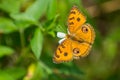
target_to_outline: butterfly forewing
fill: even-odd
[[[71,47],[71,43],[72,43],[70,39],[65,39],[58,47],[54,55],[53,60],[56,64],[57,63],[65,62],[69,61],[73,59],[73,55],[71,49],[72,51]]]
[[[76,30],[82,25],[86,22],[86,17],[80,12],[76,6],[73,6],[73,7],[70,12],[68,19],[68,29],[70,33],[75,33]]]
[[[74,34],[74,36],[79,42],[82,38],[83,41],[87,43],[92,45],[94,41],[95,35],[95,33],[93,27],[89,24],[87,23],[78,28]]]

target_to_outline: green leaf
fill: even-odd
[[[4,71],[14,78],[16,80],[17,80],[24,76],[26,73],[25,69],[17,67],[12,67],[14,68],[8,68],[10,69],[4,70]],[[1,80],[1,79],[0,78],[0,80]]]
[[[30,25],[38,23],[37,22],[33,17],[26,15],[28,14],[21,13],[17,13],[19,14],[13,14],[9,15],[15,20],[15,23],[18,28],[19,29],[23,29],[23,30],[29,27],[30,27]]]
[[[55,30],[58,32],[68,33],[67,32],[66,28],[67,30],[67,28],[60,25],[58,25]]]
[[[1,9],[7,12],[12,13],[18,13],[20,10],[21,4],[21,0],[1,0],[0,3],[0,9]]]
[[[17,80],[24,76],[26,72],[25,71],[23,68],[15,67],[13,68],[9,68],[2,70],[0,70],[0,80]]]
[[[57,36],[56,35],[54,31],[49,31],[48,34],[49,34],[53,37]]]
[[[17,28],[15,24],[14,24],[12,20],[5,18],[0,18],[0,32],[3,33],[9,33],[17,30]]]
[[[25,14],[28,15],[28,16],[33,18],[37,20],[41,17],[46,10],[47,9],[48,1],[50,0],[35,0],[37,1],[32,4],[34,5],[32,5],[26,10]]]
[[[31,47],[34,54],[37,59],[39,59],[39,58],[41,54],[43,42],[43,36],[40,29],[38,27],[35,31],[34,35],[30,43],[31,43]]]
[[[36,21],[33,17],[23,13],[19,13],[17,14],[11,14],[10,16],[17,21],[28,23],[30,24],[31,23],[37,22]]]
[[[0,80],[15,80],[12,76],[6,73],[7,72],[0,71]]]
[[[57,0],[49,0],[49,3],[47,11],[47,16],[49,20],[55,17],[57,8]]]
[[[45,69],[45,70],[48,74],[52,74],[52,70],[46,65],[41,61],[39,61],[39,65],[44,69]]]
[[[52,74],[52,70],[46,65],[42,62],[40,61],[38,61],[38,62],[31,65],[30,64],[31,69],[29,68],[29,73],[30,71],[31,70],[31,72],[33,75],[32,79],[30,80],[43,80],[47,78],[48,76],[48,75]],[[31,68],[31,66],[32,66],[32,67]]]
[[[17,13],[14,14],[14,13],[10,15],[13,19],[14,19],[17,26],[24,29],[28,27],[32,24],[36,24],[35,25],[39,22],[37,21],[43,14],[43,12],[44,14],[47,8],[47,4],[49,0],[37,0],[29,7],[28,7],[24,13],[19,13],[15,14]]]
[[[31,67],[31,70],[29,69],[29,72],[31,71],[31,74],[33,74],[32,77],[31,77],[32,79],[29,80],[43,80],[44,77],[47,77],[47,75],[42,67],[40,64],[38,64],[38,62],[37,63],[33,63],[32,65],[29,66]],[[31,67],[32,66],[32,67]],[[26,79],[25,80],[26,80]]]
[[[2,57],[6,55],[10,55],[13,54],[14,50],[12,48],[5,46],[0,46],[0,57]]]

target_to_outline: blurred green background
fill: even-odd
[[[0,80],[120,80],[120,44],[120,0],[0,0]],[[91,24],[94,28],[96,33],[96,36],[92,49],[87,57],[76,60],[69,62],[58,64],[53,63],[52,58],[55,51],[58,45],[58,40],[59,40],[56,36],[57,31],[66,32],[67,24],[67,19],[70,10],[74,5],[78,6],[79,9],[85,14],[87,18],[87,22]]]

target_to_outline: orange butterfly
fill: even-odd
[[[57,49],[55,53],[53,58],[53,62],[58,63],[70,61],[73,59],[80,59],[78,58],[83,57],[87,55],[88,55],[88,53],[90,50],[95,38],[95,34],[94,30],[90,24],[84,22],[86,22],[86,17],[80,12],[76,6],[73,6],[72,10],[71,8],[70,14],[68,18],[68,34],[66,35],[62,33],[59,32],[58,35],[58,37],[62,37],[61,38],[65,36],[65,38],[63,38],[60,42],[60,44]]]

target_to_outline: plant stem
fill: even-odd
[[[22,52],[23,52],[25,45],[24,32],[24,30],[22,29],[20,29],[20,36],[21,46]]]

